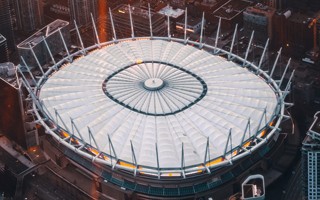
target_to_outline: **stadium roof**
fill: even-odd
[[[245,134],[248,119],[253,134],[264,127],[274,115],[277,104],[277,98],[272,88],[260,77],[240,66],[219,56],[215,56],[203,50],[176,42],[163,40],[136,40],[113,44],[97,50],[64,66],[50,77],[41,89],[40,98],[53,117],[56,109],[69,130],[74,130],[73,123],[77,126],[81,135],[77,136],[91,145],[92,139],[88,131],[89,127],[99,149],[109,155],[115,154],[121,160],[138,165],[156,168],[180,168],[183,161],[185,166],[192,166],[202,163],[207,156],[211,159],[223,156],[227,144],[229,131],[232,130],[232,143],[229,143],[228,148],[237,146],[253,135]],[[64,127],[62,121],[58,120],[59,126]],[[260,119],[266,114],[266,121]],[[209,140],[209,148],[206,148]]]

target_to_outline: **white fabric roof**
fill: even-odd
[[[160,40],[139,40],[135,41],[124,42],[102,48],[87,55],[62,68],[50,77],[41,89],[40,98],[53,116],[56,108],[71,131],[70,117],[74,121],[85,141],[90,143],[90,139],[87,126],[91,129],[101,151],[110,154],[108,135],[110,136],[118,158],[133,163],[133,159],[130,141],[132,142],[138,164],[157,168],[156,147],[157,143],[160,168],[181,168],[182,142],[184,147],[184,156],[185,166],[198,164],[204,161],[207,140],[209,136],[210,159],[223,155],[229,131],[232,128],[232,147],[239,146],[248,120],[251,119],[251,127],[252,133],[256,132],[265,108],[267,118],[270,119],[276,107],[277,99],[272,89],[261,78],[232,62],[218,56],[214,56],[203,50],[179,43]],[[108,97],[104,91],[108,91],[118,101],[142,111],[153,114],[169,113],[173,110],[177,111],[195,100],[202,94],[203,88],[199,80],[186,72],[179,69],[159,63],[160,61],[180,67],[198,76],[206,83],[208,90],[205,96],[193,105],[179,112],[162,116],[156,116],[140,113],[121,105]],[[149,78],[161,78],[167,85],[159,91],[148,91],[141,86]],[[165,78],[158,74],[154,72],[160,69],[169,70]],[[154,61],[154,63],[141,63],[141,61]],[[150,70],[142,76],[142,70]],[[151,96],[134,95],[138,93],[144,94]],[[125,67],[129,67],[124,70],[116,72]],[[261,127],[265,126],[263,119]],[[106,89],[102,86],[106,82]],[[59,125],[63,126],[59,119]],[[249,134],[244,137],[248,138]]]

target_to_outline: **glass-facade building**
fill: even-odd
[[[308,132],[306,137],[303,142],[302,151],[302,165],[303,183],[304,195],[303,199],[316,200],[320,199],[320,122],[319,115],[320,117],[320,112],[315,114],[315,119]]]

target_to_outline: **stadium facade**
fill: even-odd
[[[150,21],[150,37],[135,37],[134,27],[131,20],[132,38],[118,39],[113,25],[113,41],[100,43],[96,29],[95,34],[97,44],[68,55],[53,65],[38,79],[31,76],[36,85],[32,88],[22,71],[23,81],[33,101],[33,109],[39,123],[44,128],[46,135],[39,144],[58,166],[65,167],[70,163],[88,177],[92,177],[95,184],[95,193],[99,193],[99,199],[106,196],[121,199],[131,198],[138,199],[160,198],[177,199],[201,197],[226,198],[232,194],[234,185],[244,180],[250,169],[256,169],[259,162],[279,145],[282,122],[289,118],[286,109],[289,104],[284,101],[289,92],[293,73],[284,81],[290,60],[280,80],[276,81],[272,78],[278,58],[271,72],[267,73],[261,69],[265,50],[258,66],[247,60],[251,45],[252,37],[244,59],[232,53],[234,38],[229,52],[217,47],[220,22],[215,47],[202,43],[203,23],[199,42],[189,41],[184,30],[184,39],[172,38],[168,27],[168,37],[153,36],[151,17]],[[128,18],[132,19],[130,5]]]

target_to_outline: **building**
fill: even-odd
[[[27,65],[32,68],[39,67],[38,64],[42,65],[46,63],[50,60],[52,60],[50,53],[48,49],[44,40],[45,39],[51,51],[51,54],[54,56],[61,52],[66,51],[59,31],[60,31],[68,48],[70,45],[70,41],[69,22],[58,19],[44,27],[22,42],[17,45],[19,55],[23,57]],[[25,66],[25,65],[21,60],[21,65]]]
[[[258,3],[255,6],[249,7],[244,11],[243,16],[244,30],[247,36],[251,36],[250,35],[254,30],[255,37],[255,41],[259,43],[264,44],[268,38],[273,41],[272,19],[274,15],[275,11],[275,9]]]
[[[69,5],[67,0],[48,0],[43,4],[43,8],[45,24],[48,24],[52,22],[57,19],[60,19],[66,21],[70,21],[70,10]]]
[[[9,5],[9,0],[0,0],[0,34],[1,34],[6,38],[9,51],[13,51],[15,49],[15,45],[14,41],[13,32],[12,22]]]
[[[9,60],[9,55],[7,43],[6,38],[0,34],[0,63],[8,62]]]
[[[42,2],[41,0],[14,0],[16,18],[17,28],[20,30],[24,31],[28,33],[33,31],[42,27],[44,23],[43,17]]]
[[[244,1],[242,0],[238,1],[230,0],[228,1],[227,1],[222,5],[211,13],[207,19],[212,23],[217,24],[217,23],[220,17],[222,22],[223,23],[221,23],[223,31],[227,30],[228,31],[233,31],[234,28],[236,24],[242,24],[243,18],[243,13],[246,8],[252,4],[250,1]]]
[[[198,18],[194,18],[190,16],[188,16],[187,19],[187,32],[192,33],[200,33],[202,21],[202,19]],[[185,20],[184,18],[183,18],[176,22],[176,27],[175,27],[177,31],[184,32]]]
[[[275,8],[277,10],[282,10],[286,8],[287,6],[287,4],[288,0],[267,0],[265,1],[266,5],[268,5],[270,7]]]
[[[273,163],[272,156],[279,156],[278,151],[289,136],[281,132],[283,118],[287,116],[285,102],[287,91],[281,92],[280,87],[274,80],[251,62],[224,51],[228,55],[235,58],[231,60],[209,53],[217,48],[193,41],[170,37],[135,37],[125,38],[94,45],[86,48],[87,54],[82,50],[72,54],[73,60],[68,54],[55,64],[51,64],[44,76],[38,77],[36,97],[32,95],[33,103],[33,114],[37,117],[36,122],[41,128],[39,143],[41,150],[46,153],[53,165],[48,167],[58,175],[64,172],[68,185],[77,186],[71,192],[80,191],[88,196],[104,199],[174,199],[206,198],[225,199],[235,193],[241,182],[249,175],[250,171],[259,170],[263,162]],[[127,10],[120,10],[119,14],[128,14]],[[292,120],[286,120],[292,128]]]
[[[68,0],[69,4],[70,18],[71,25],[75,21],[76,21],[78,26],[86,26],[90,24],[92,24],[91,13],[95,20],[96,20],[98,16],[98,0]]]
[[[26,135],[24,120],[25,120],[25,114],[23,104],[23,100],[24,98],[22,90],[22,84],[19,85],[16,74],[16,69],[13,63],[0,63],[0,97],[1,99],[0,104],[0,108],[4,114],[0,115],[0,132],[24,148],[27,148],[28,135]]]
[[[167,6],[164,7],[157,12],[157,13],[161,14],[165,16],[169,16],[173,21],[175,21],[179,19],[183,18],[184,14],[184,10],[179,8],[174,9],[172,6],[167,5]]]
[[[128,5],[121,5],[116,8],[112,10],[116,33],[118,38],[122,38],[131,37],[131,29],[129,11]],[[149,16],[148,11],[137,7],[131,7],[132,20],[133,22],[135,36],[143,36],[150,35],[150,31]],[[158,36],[163,36],[167,34],[167,30],[165,20],[166,22],[166,17],[163,15],[157,13],[151,12],[152,25],[153,29],[153,35]]]
[[[302,168],[304,196],[303,199],[315,200],[320,198],[320,180],[319,176],[320,156],[320,112],[317,112],[314,117],[314,121],[309,129],[305,138],[302,144]]]

